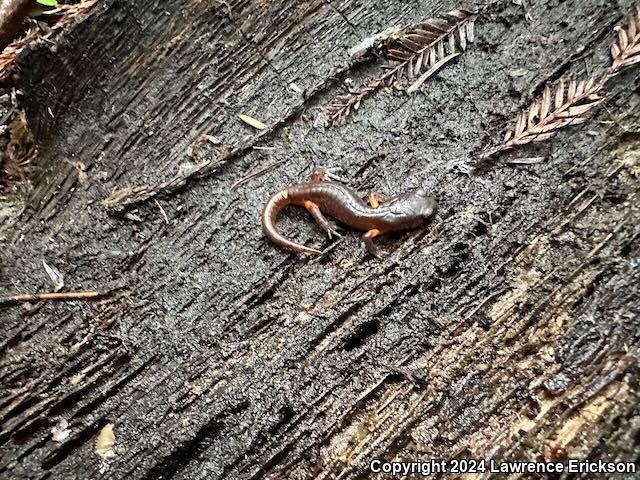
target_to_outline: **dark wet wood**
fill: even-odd
[[[41,153],[42,171],[21,217],[1,225],[0,296],[51,290],[42,260],[64,273],[66,290],[109,291],[109,297],[94,302],[48,303],[2,310],[2,411],[0,476],[12,478],[355,478],[366,473],[370,459],[477,457],[541,459],[553,439],[576,458],[638,459],[639,228],[637,135],[638,75],[633,70],[614,79],[609,99],[590,122],[562,133],[542,145],[523,148],[482,172],[468,172],[473,156],[501,136],[519,109],[526,107],[548,79],[606,68],[612,29],[625,13],[607,0],[532,2],[528,23],[521,8],[510,1],[494,3],[477,22],[478,42],[411,96],[399,91],[374,96],[344,126],[325,130],[317,120],[322,108],[340,93],[344,79],[365,82],[376,68],[368,63],[349,70],[348,48],[391,25],[412,23],[458,5],[435,1],[193,1],[167,2],[105,1],[54,45],[38,45],[20,57],[22,98]],[[343,166],[363,197],[370,189],[392,195],[427,181],[441,207],[430,229],[380,239],[381,260],[371,259],[361,248],[359,235],[351,232],[320,259],[301,258],[270,245],[260,230],[260,206],[278,188],[307,178],[315,166]],[[163,184],[202,162],[211,162],[205,174],[181,183],[170,195],[151,199],[122,212],[106,210],[100,202],[118,188]],[[283,215],[282,230],[306,245],[325,249],[329,244],[304,211]],[[95,452],[96,435],[106,423],[114,423],[116,457],[104,461]],[[236,119],[241,112],[272,126],[263,136]],[[65,419],[71,434],[61,442],[53,441],[51,429]],[[540,156],[545,161],[515,167],[504,160]],[[265,173],[232,190],[234,182],[264,169]],[[203,134],[215,135],[218,141],[195,141]]]

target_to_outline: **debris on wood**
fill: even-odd
[[[408,94],[414,92],[431,76],[447,63],[465,51],[469,43],[474,42],[474,23],[477,17],[477,12],[460,9],[456,9],[388,37],[379,47],[383,56],[395,65],[385,67],[388,71],[365,85],[347,94],[339,96],[326,110],[330,124],[342,123],[351,112],[358,109],[363,99],[383,88],[392,86],[406,77],[412,83],[407,89]]]
[[[88,179],[87,171],[87,167],[83,162],[78,161],[74,162],[73,161],[74,168],[75,167],[78,177],[78,181],[80,185],[84,185],[87,183]]]
[[[144,197],[148,194],[149,188],[141,186],[137,186],[135,187],[127,187],[113,191],[111,195],[102,201],[102,205],[108,208],[120,204],[134,202],[135,199]]]
[[[257,171],[249,174],[237,180],[233,184],[230,188],[232,191],[258,177],[276,169],[281,165],[285,163],[285,160],[282,160],[275,163]]]
[[[514,165],[530,165],[540,163],[544,161],[545,157],[538,156],[538,157],[519,158],[510,160],[506,162],[507,164]]]
[[[143,219],[139,216],[136,214],[132,212],[128,212],[124,214],[124,216],[126,219],[140,223],[144,222],[143,221]]]
[[[387,28],[387,29],[383,31],[365,38],[356,45],[352,47],[348,50],[348,54],[353,61],[360,61],[368,55],[380,45],[384,42],[390,39],[395,39],[402,35],[402,27],[398,25]]]
[[[284,127],[282,130],[280,138],[281,138],[282,144],[285,149],[289,149],[291,147],[290,130],[288,127]]]
[[[154,201],[159,209],[163,217],[166,224],[169,224],[169,220],[167,215],[165,211],[158,201],[155,198]]]
[[[199,135],[188,147],[187,150],[187,155],[191,157],[194,156],[195,151],[197,150],[204,141],[207,141],[214,145],[220,145],[223,141],[218,137],[207,133]]]
[[[113,429],[114,425],[115,424],[109,423],[103,427],[98,436],[96,442],[95,451],[100,457],[105,458],[110,458],[115,457],[115,453],[113,448],[115,444],[115,437]]]
[[[254,118],[244,114],[239,114],[238,116],[240,120],[241,120],[247,124],[259,130],[263,130],[267,128],[266,124]]]
[[[502,149],[507,149],[533,142],[539,142],[551,137],[560,129],[569,125],[575,125],[585,122],[588,117],[584,116],[604,100],[606,94],[602,92],[604,79],[595,80],[591,79],[578,81],[570,80],[567,86],[562,78],[553,89],[547,83],[541,98],[534,101],[528,109],[519,114],[514,131],[507,132]]]
[[[23,23],[30,11],[35,6],[31,0],[3,0],[0,4],[0,50],[4,49],[8,45],[9,45],[20,32]]]
[[[606,98],[607,93],[604,89],[606,83],[624,68],[640,62],[640,8],[636,6],[633,13],[628,17],[626,27],[619,25],[614,28],[619,38],[611,46],[612,63],[601,77],[585,79],[578,81],[574,79],[568,80],[561,78],[553,88],[550,84],[545,85],[542,96],[534,100],[530,106],[518,115],[514,129],[507,132],[501,145],[480,155],[481,160],[486,160],[503,151],[509,150],[517,146],[545,140],[553,136],[557,131],[566,126],[581,124],[587,120],[587,115]]]
[[[614,28],[618,35],[618,41],[613,43],[611,47],[611,53],[613,61],[612,68],[612,72],[617,72],[623,68],[634,64],[640,62],[640,7],[636,6],[633,13],[628,17],[628,25],[625,27],[619,25]]]
[[[67,301],[72,300],[85,300],[99,297],[104,295],[104,292],[94,291],[79,291],[75,292],[56,292],[33,294],[23,294],[2,298],[0,298],[0,306],[10,306],[27,302],[35,302],[47,300]]]
[[[51,431],[52,435],[52,440],[55,442],[61,443],[65,441],[69,437],[71,433],[71,429],[68,428],[68,423],[66,419],[62,418],[57,422],[56,426],[52,427]]]
[[[0,156],[0,183],[4,186],[10,185],[15,182],[20,181],[28,177],[32,169],[33,159],[38,155],[33,136],[27,124],[24,112],[18,112],[8,126],[8,143],[4,154]]]
[[[54,266],[49,265],[43,258],[42,263],[45,270],[54,287],[54,292],[60,291],[64,286],[64,275]]]
[[[568,452],[565,446],[554,440],[545,440],[544,443],[545,448],[544,453],[544,458],[545,462],[550,462],[562,460],[568,456]]]
[[[292,83],[289,84],[289,87],[294,91],[300,95],[302,95],[304,94],[304,90],[296,84],[292,82]]]
[[[11,68],[18,53],[25,47],[34,41],[39,40],[43,40],[48,41],[78,16],[88,13],[97,0],[82,0],[74,4],[58,4],[54,11],[49,11],[48,14],[56,17],[57,19],[54,24],[44,30],[36,24],[30,28],[22,38],[14,39],[19,30],[11,35],[0,33],[0,37],[7,35],[3,38],[0,38],[0,81],[5,80],[9,77]],[[24,23],[17,17],[12,17],[5,15],[6,11],[0,11],[0,18],[5,19],[12,30]],[[16,0],[7,3],[16,5],[20,4],[22,8],[29,7],[26,13],[33,7],[33,2],[26,2],[23,0]],[[25,14],[19,17],[24,20]]]

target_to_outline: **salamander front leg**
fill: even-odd
[[[327,168],[317,168],[312,174],[310,178],[310,182],[319,182],[327,180],[334,180],[339,181],[343,183],[348,183],[348,180],[336,174],[335,172],[341,172],[344,170],[340,167],[329,167]]]
[[[362,238],[366,248],[374,257],[378,257],[378,250],[373,241],[374,238],[378,236],[383,232],[377,229],[371,229],[364,234]]]
[[[321,168],[316,168],[318,169],[315,169],[310,178],[311,183],[312,182],[320,182],[325,180],[325,176],[326,174],[325,169]]]
[[[371,192],[368,196],[368,201],[369,205],[373,208],[378,208],[379,205],[386,200],[385,196],[381,194],[373,192]]]
[[[327,234],[330,239],[333,239],[332,235],[338,237],[342,236],[336,229],[328,220],[322,213],[320,209],[316,204],[308,200],[304,200],[304,206],[310,213],[316,222]]]

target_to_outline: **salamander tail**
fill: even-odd
[[[323,253],[319,250],[315,249],[298,244],[287,239],[278,232],[275,227],[275,223],[277,216],[281,210],[291,203],[287,190],[284,190],[271,197],[264,207],[262,214],[262,227],[265,235],[275,243],[283,247],[296,251],[297,253],[310,254],[318,254]]]

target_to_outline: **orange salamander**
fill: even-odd
[[[297,205],[306,208],[321,228],[328,234],[329,238],[333,235],[340,236],[325,216],[325,214],[357,230],[366,232],[362,238],[367,250],[376,257],[378,253],[373,238],[388,232],[415,229],[425,224],[433,214],[437,206],[435,200],[427,195],[426,191],[421,188],[414,191],[385,199],[381,194],[370,194],[368,204],[352,189],[340,183],[325,180],[324,170],[319,169],[314,172],[310,181],[289,186],[271,197],[265,205],[262,214],[262,225],[265,235],[278,245],[305,254],[319,254],[321,251],[298,244],[287,239],[275,229],[276,216],[288,205]]]

